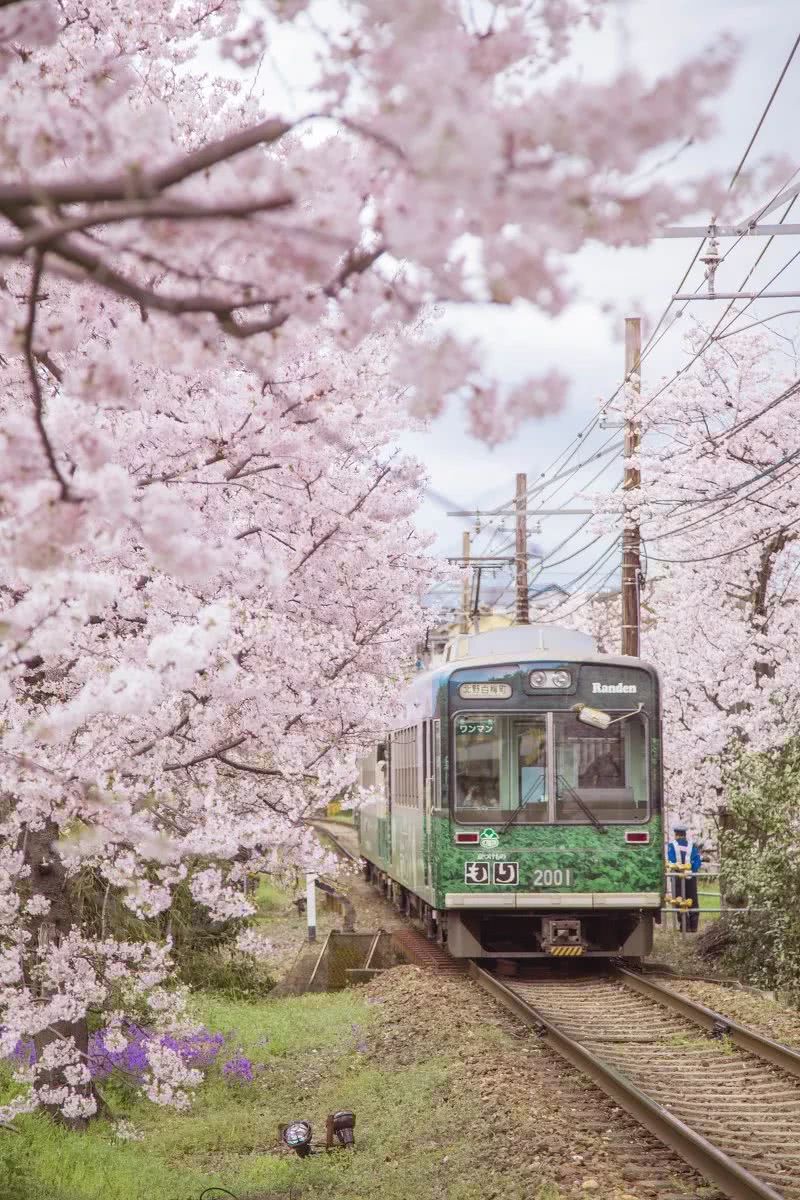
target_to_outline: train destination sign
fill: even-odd
[[[461,684],[458,689],[459,695],[462,699],[509,699],[512,694],[512,687],[509,683],[496,681],[488,681],[486,682],[474,682]]]
[[[493,719],[488,718],[474,720],[466,719],[460,719],[456,724],[456,733],[460,736],[488,735],[494,732],[495,723]]]
[[[595,681],[592,685],[592,694],[635,694],[639,691],[637,685],[620,682],[612,684],[608,684]]]

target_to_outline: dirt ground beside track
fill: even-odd
[[[663,978],[658,981],[689,999],[706,1006],[774,1040],[791,1047],[800,1048],[800,1011],[790,1008],[763,994],[752,992],[721,983],[670,979]]]

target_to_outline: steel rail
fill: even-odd
[[[590,1078],[625,1111],[707,1178],[723,1189],[732,1200],[783,1200],[781,1194],[754,1176],[738,1163],[655,1101],[618,1071],[566,1034],[513,990],[474,962],[469,962],[469,973],[486,991],[526,1023],[532,1026],[543,1041]]]
[[[709,1031],[717,1032],[721,1036],[728,1036],[735,1045],[753,1055],[769,1062],[795,1077],[800,1079],[800,1053],[795,1051],[740,1024],[732,1019],[678,994],[627,968],[616,967],[615,974],[625,985],[656,1002],[666,1005],[676,1012]]]
[[[307,823],[319,831],[331,841],[339,852],[348,859],[355,863],[360,862],[359,857],[346,847],[330,830],[329,823],[322,820],[313,819],[309,819]]]

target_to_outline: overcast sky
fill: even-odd
[[[433,490],[466,509],[492,507],[511,498],[516,471],[527,471],[530,483],[557,456],[596,411],[598,398],[608,398],[620,381],[623,358],[623,316],[642,315],[645,339],[688,266],[698,242],[687,240],[658,240],[645,249],[619,251],[591,248],[576,258],[572,266],[586,297],[556,320],[546,320],[531,310],[486,310],[458,318],[465,332],[486,334],[489,363],[509,379],[552,365],[568,372],[573,380],[567,407],[555,418],[528,423],[512,442],[490,451],[464,433],[462,416],[453,408],[423,434],[409,435],[405,444],[427,465]],[[587,75],[627,62],[655,77],[716,42],[727,31],[740,43],[740,61],[732,84],[719,103],[719,131],[712,141],[687,150],[664,173],[686,176],[718,168],[726,183],[743,153],[800,29],[800,5],[780,0],[620,0],[606,33],[581,47]],[[800,54],[798,50],[747,163],[776,153],[800,168]],[[645,380],[651,382],[673,372],[687,358],[682,339],[695,318],[710,327],[724,310],[723,302],[691,302],[644,364]],[[464,521],[446,517],[443,506],[430,499],[419,513],[419,526],[437,531],[437,549],[444,554],[459,554]],[[717,290],[738,290],[765,239],[748,239],[734,250],[718,274]],[[757,290],[800,248],[800,238],[777,237],[747,287]],[[534,541],[550,549],[575,527],[579,518],[548,519]],[[547,573],[545,578],[566,584],[595,559],[597,547],[591,552]],[[762,300],[753,305],[741,323],[800,306],[800,301]],[[800,270],[788,269],[774,287],[800,289]],[[795,333],[800,317],[792,314],[769,323]],[[609,301],[618,307],[618,317],[608,318],[598,308]],[[589,454],[611,435],[598,432],[586,448]],[[702,278],[702,265],[687,280],[686,290],[692,290]],[[557,504],[570,499],[574,484],[553,497]],[[621,472],[615,464],[605,477],[613,484]],[[487,538],[478,539],[478,552],[486,552]],[[740,217],[757,208],[745,201]],[[492,544],[493,551],[506,540],[500,536]],[[585,484],[593,471],[579,477]]]

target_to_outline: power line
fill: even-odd
[[[559,613],[557,618],[553,618],[549,619],[541,618],[537,620],[537,624],[554,623],[556,619],[562,621],[571,617],[578,611],[596,599],[600,594],[605,585],[612,577],[616,573],[617,569],[616,564],[600,583],[595,591],[586,598],[567,613]]]
[[[800,516],[781,528],[764,534],[750,542],[719,553],[685,559],[660,558],[651,556],[652,561],[680,565],[685,565],[730,557],[758,545],[763,544],[769,539],[785,532],[800,522]]]
[[[575,456],[585,440],[597,426],[602,416],[617,397],[628,380],[624,379],[589,422],[576,434],[568,445],[544,471],[540,473],[536,482],[528,490],[528,495],[537,495],[546,489],[550,488],[542,502],[553,497],[564,485],[553,490],[551,485],[557,482],[560,477],[570,478],[590,462],[608,452],[606,448],[614,439],[613,435],[604,443],[599,452],[572,469],[553,479],[547,480],[546,476],[560,464],[568,464]],[[749,141],[734,171],[728,186],[729,192],[733,189],[762,128],[800,43],[800,35],[798,35],[775,85],[761,114]],[[717,333],[733,307],[733,301],[731,301],[698,351],[695,352],[687,363],[675,373],[669,381],[661,386],[655,394],[647,399],[634,415],[635,419],[702,356],[717,338]],[[639,361],[640,365],[655,348],[685,310],[685,305],[675,315],[671,323],[661,329],[675,300],[670,298],[640,355]],[[681,291],[698,259],[707,238],[702,238],[676,290]],[[566,539],[542,561],[538,578],[540,578],[545,564],[552,555],[569,543],[592,518],[582,522],[576,531]],[[747,274],[739,290],[743,288],[763,258],[773,239],[771,236]],[[735,313],[732,319],[725,327],[722,336],[726,335],[728,331],[758,297],[749,300],[744,309]],[[761,293],[799,256],[795,254],[770,281],[761,288]],[[734,242],[722,258],[721,263],[730,255],[746,234],[741,234]],[[600,537],[594,539],[585,546],[559,562],[567,561],[596,543]],[[794,197],[781,217],[781,224],[785,221],[794,202]],[[764,412],[789,397],[783,396],[771,403]],[[743,428],[764,413],[755,415],[740,427]],[[765,207],[767,209],[785,188],[786,184]],[[502,512],[503,508],[510,509],[512,502],[496,510],[498,514]],[[748,482],[755,482],[759,477],[763,477],[763,474],[737,487],[748,486]],[[724,435],[724,440],[735,432],[735,428]],[[615,541],[603,557],[607,557],[616,543]],[[711,499],[702,501],[703,505],[716,502]],[[780,463],[766,473],[772,475]],[[590,486],[599,476],[595,475],[586,487]],[[752,498],[743,496],[737,503]],[[702,285],[702,280],[695,289],[695,294]],[[494,533],[488,545],[494,542]],[[576,579],[584,578],[585,572]],[[795,171],[789,179],[794,179]],[[618,484],[612,491],[618,490]],[[594,568],[588,568],[589,574]],[[670,561],[656,559],[653,561]]]
[[[741,497],[731,504],[724,507],[709,515],[705,515],[676,529],[666,531],[650,538],[651,542],[662,540],[668,537],[674,537],[695,528],[699,525],[708,526],[729,515],[731,511],[737,504],[748,503],[766,503],[753,499],[760,491],[768,495],[787,482],[787,477],[797,470],[796,466],[791,468],[780,477],[780,483],[770,488],[767,483],[747,496]]]
[[[728,186],[730,192],[734,186],[770,110],[794,56],[800,42],[800,33],[794,43],[787,59],[770,96],[741,159]]]
[[[726,441],[737,433],[748,427],[761,417],[782,403],[796,395],[800,389],[800,378],[792,384],[780,395],[771,401],[762,409],[711,440],[716,444]]]
[[[763,110],[745,150],[735,169],[728,186],[728,192],[732,190],[747,159],[775,99],[800,42],[800,35],[798,35],[770,96]],[[564,456],[574,444],[577,453],[577,447],[598,424],[601,416],[617,396],[624,385],[624,380],[616,389],[584,429],[578,433],[562,454],[542,475],[546,475]],[[656,336],[675,301],[671,298],[668,302],[647,341],[640,356],[640,366],[656,347],[667,331],[666,327],[659,337]],[[702,238],[694,254],[675,291],[680,292],[698,259],[706,239]],[[742,289],[755,268],[763,257],[773,239],[771,236],[753,266],[738,290]],[[722,258],[721,263],[727,258],[746,235],[742,234],[733,243]],[[730,311],[733,302],[731,302],[716,325],[711,338]],[[766,208],[784,191],[787,184],[778,189],[772,200],[767,203]],[[794,198],[784,213],[779,223],[783,223],[792,207]],[[688,369],[705,349],[705,346],[682,370]],[[634,416],[639,415],[655,397],[646,402]],[[774,280],[776,276],[760,290],[764,291]],[[796,169],[790,177],[789,182],[798,174]],[[743,312],[755,301],[751,299]],[[675,320],[682,314],[683,308],[676,315]],[[702,285],[702,281],[695,289],[696,293]],[[661,389],[656,395],[661,394]],[[739,313],[734,319],[738,319]]]

